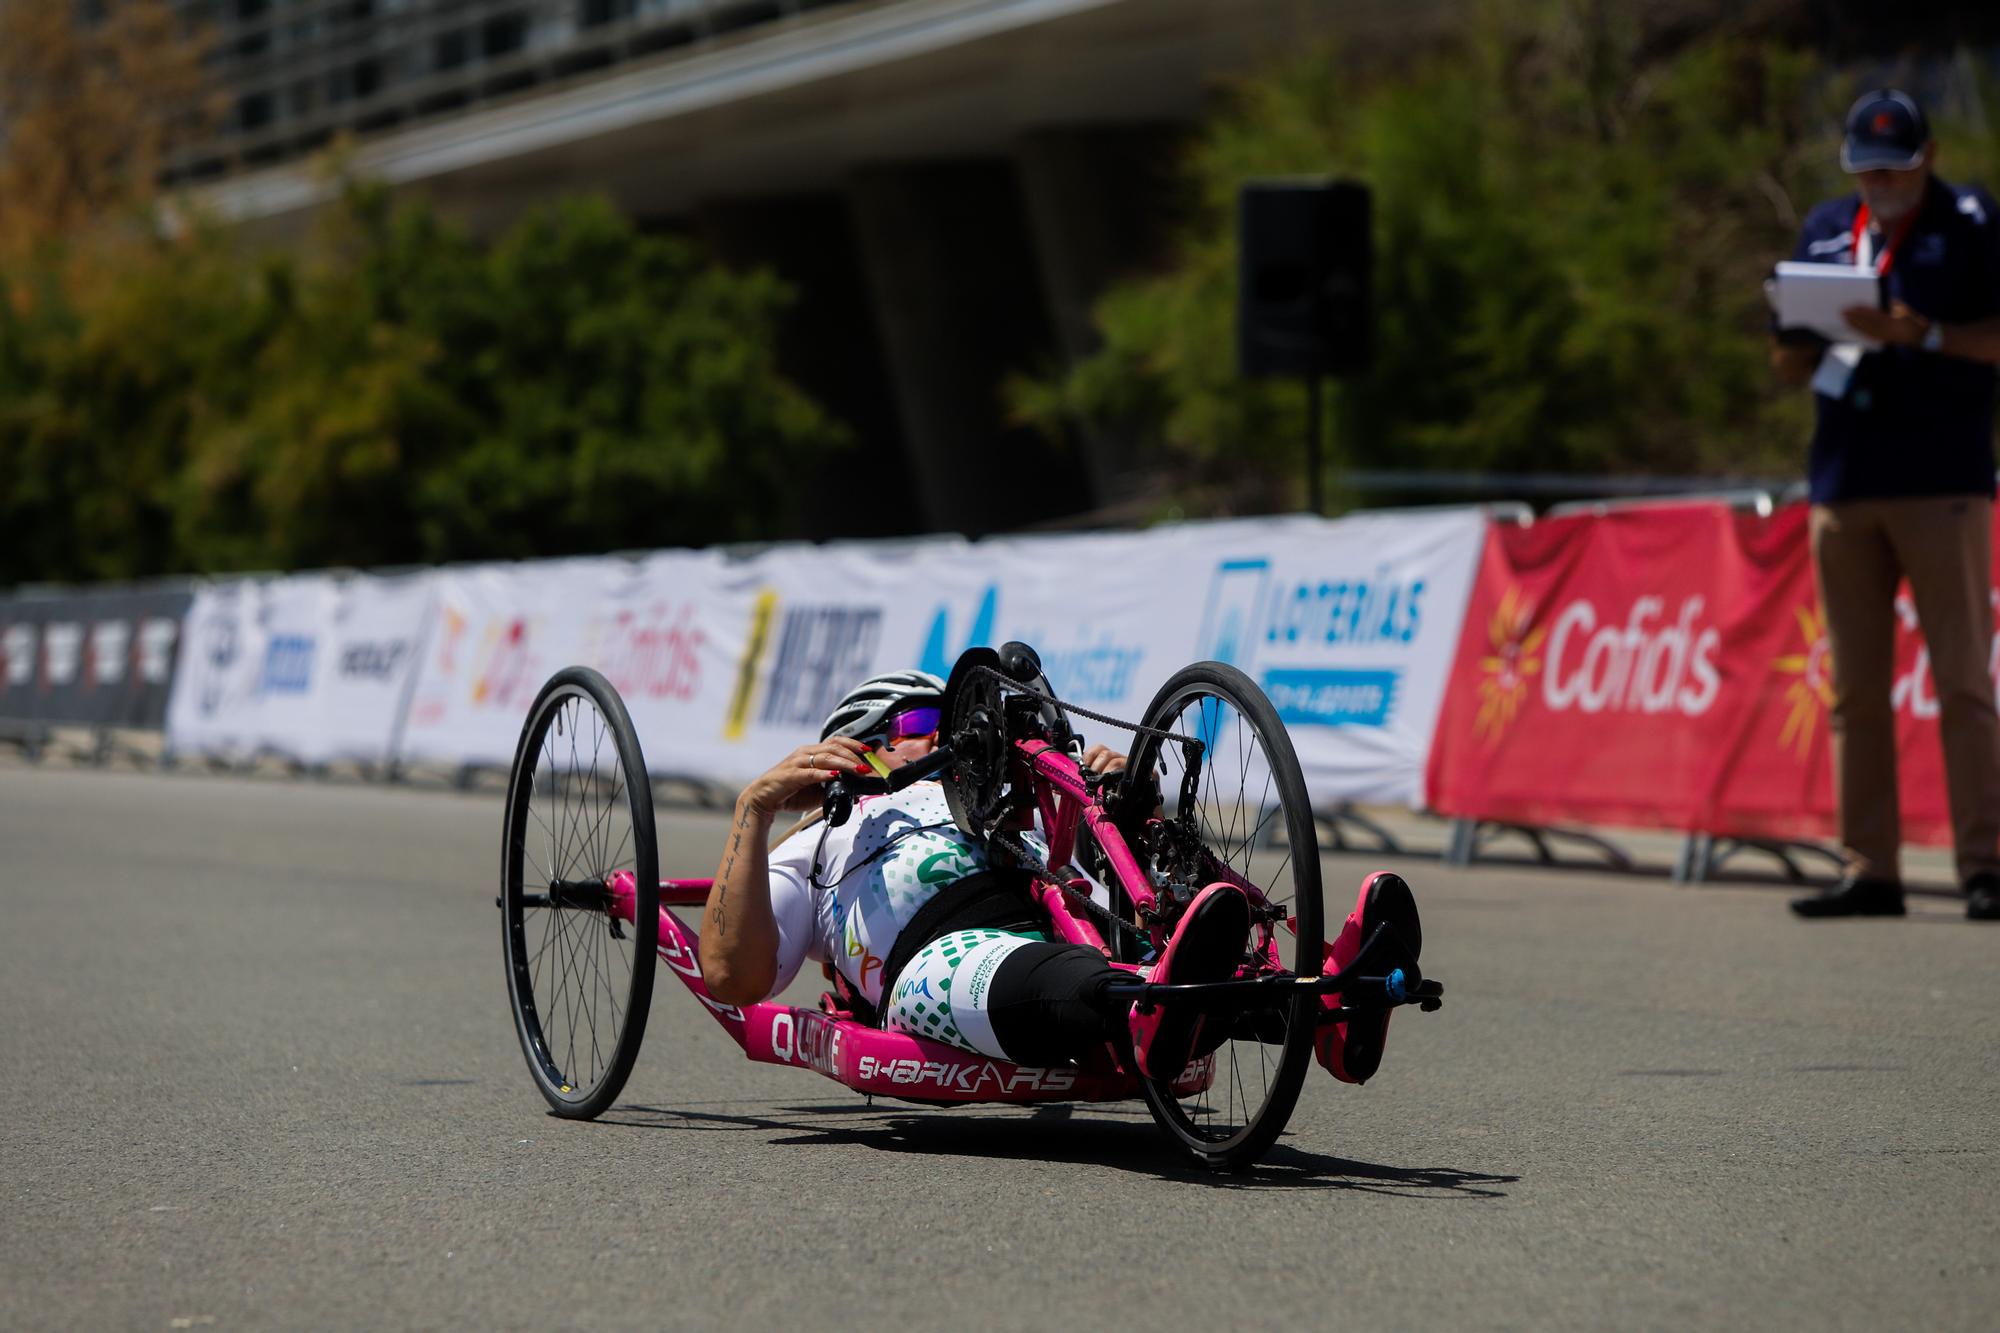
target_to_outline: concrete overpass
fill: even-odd
[[[425,195],[478,230],[496,230],[535,202],[566,191],[601,190],[646,224],[690,228],[732,261],[771,263],[803,293],[782,359],[796,379],[855,427],[877,460],[900,460],[922,505],[905,526],[983,532],[1094,507],[1119,495],[1130,458],[1116,440],[1093,439],[1065,451],[1005,422],[997,391],[1005,375],[1076,358],[1092,347],[1088,307],[1109,282],[1156,256],[1176,129],[1194,119],[1217,80],[1334,30],[1363,45],[1410,31],[1413,6],[1378,0],[885,0],[820,9],[359,141],[355,169]],[[230,176],[198,190],[202,203],[269,236],[291,236],[330,192],[322,169],[302,160]],[[999,457],[1032,467],[995,469]]]

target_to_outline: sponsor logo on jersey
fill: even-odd
[[[961,845],[953,844],[925,858],[917,867],[916,874],[919,881],[927,885],[945,884],[974,873],[979,867],[977,862]]]

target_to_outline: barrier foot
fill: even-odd
[[[1776,860],[1790,884],[1805,884],[1810,878],[1800,861],[1807,857],[1822,858],[1831,863],[1836,875],[1845,867],[1844,858],[1836,848],[1809,841],[1717,838],[1710,835],[1692,835],[1684,846],[1683,857],[1688,862],[1686,878],[1677,881],[1690,884],[1705,882],[1722,869],[1726,862],[1745,852],[1762,853]]]
[[[1474,857],[1478,834],[1478,822],[1468,819],[1454,819],[1451,824],[1449,835],[1442,858],[1445,865],[1457,867],[1469,866]]]
[[[1499,822],[1456,820],[1443,857],[1446,865],[1466,866],[1481,858],[1486,848],[1497,838],[1512,834],[1527,839],[1540,865],[1560,864],[1554,843],[1558,839],[1581,845],[1597,853],[1610,868],[1621,871],[1635,870],[1635,862],[1622,848],[1602,836],[1578,829],[1531,826]]]
[[[1331,808],[1315,812],[1315,819],[1328,833],[1331,850],[1376,852],[1394,855],[1406,855],[1406,850],[1389,830],[1357,811],[1351,803],[1344,803]],[[1351,828],[1363,834],[1370,840],[1369,845],[1357,845],[1347,832]],[[1278,830],[1274,827],[1268,829],[1265,836],[1275,840]]]
[[[1714,836],[1703,833],[1691,833],[1684,838],[1675,860],[1671,880],[1675,884],[1689,884],[1702,882],[1713,867]]]

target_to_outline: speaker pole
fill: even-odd
[[[1305,378],[1307,390],[1306,429],[1306,450],[1309,508],[1314,515],[1324,514],[1320,455],[1321,451],[1321,376],[1316,372],[1308,372]]]

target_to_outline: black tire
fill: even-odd
[[[572,666],[552,675],[534,701],[522,731],[511,773],[504,821],[502,914],[507,980],[515,1026],[531,1075],[556,1115],[567,1118],[592,1119],[614,1104],[631,1071],[644,1035],[652,994],[658,935],[658,852],[650,781],[636,735],[618,693],[598,671]],[[618,870],[635,876],[635,921],[627,924],[612,917],[604,884]]]
[[[1274,707],[1248,675],[1226,664],[1205,661],[1182,669],[1161,688],[1143,717],[1145,727],[1199,737],[1205,746],[1191,810],[1202,850],[1259,886],[1284,919],[1254,924],[1251,944],[1274,946],[1282,969],[1300,976],[1319,976],[1324,962],[1321,871],[1313,813],[1293,746]],[[1239,1171],[1257,1159],[1284,1130],[1311,1062],[1318,998],[1310,995],[1288,1000],[1279,1008],[1243,1015],[1214,1054],[1214,1075],[1207,1092],[1178,1098],[1167,1084],[1144,1079],[1142,1092],[1158,1124],[1179,1149],[1204,1167]],[[1182,812],[1187,763],[1186,746],[1141,732],[1130,762],[1135,779],[1155,774],[1168,825],[1175,826]],[[1154,882],[1173,877],[1156,863]]]

